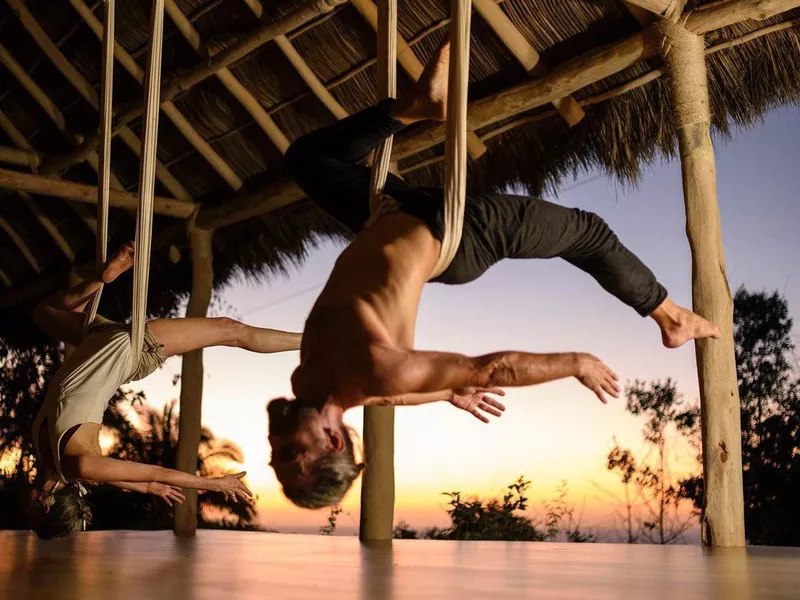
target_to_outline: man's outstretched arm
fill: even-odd
[[[444,389],[455,389],[474,386],[482,388],[503,387],[524,387],[571,377],[575,377],[585,386],[594,392],[602,402],[606,402],[606,394],[618,398],[620,390],[615,373],[601,361],[592,355],[579,353],[540,354],[512,351],[499,352],[477,357],[470,357],[454,353],[423,351],[402,351],[377,347],[372,352],[374,364],[370,395],[383,396],[433,392]]]

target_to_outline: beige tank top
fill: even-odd
[[[131,338],[129,328],[98,316],[92,324],[89,333],[56,373],[48,386],[45,401],[34,422],[33,429],[34,446],[38,455],[43,456],[38,445],[42,424],[47,419],[47,431],[53,454],[53,460],[58,474],[63,482],[67,482],[62,472],[60,457],[60,445],[63,435],[75,426],[87,423],[102,424],[103,416],[109,401],[120,386],[132,380],[136,373],[132,367]]]

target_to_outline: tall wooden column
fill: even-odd
[[[665,21],[659,25],[665,37],[663,52],[668,71],[681,158],[687,229],[692,257],[693,310],[717,325],[721,332],[720,340],[700,340],[695,343],[701,399],[705,495],[701,520],[702,541],[705,546],[741,546],[745,544],[741,447],[740,405],[738,390],[733,337],[733,304],[727,279],[716,186],[715,158],[710,132],[710,112],[703,37],[695,35],[678,25]]]
[[[203,349],[183,354],[181,382],[179,425],[179,438],[177,452],[177,469],[190,474],[197,473],[198,448],[200,440],[203,381]],[[190,225],[189,234],[192,264],[192,291],[186,311],[186,317],[205,317],[210,302],[213,280],[212,249],[213,230],[202,230]],[[185,489],[186,500],[175,507],[174,531],[176,535],[189,536],[195,533],[197,526],[197,491]]]
[[[394,408],[373,406],[364,408],[364,460],[366,467],[362,481],[361,506],[359,536],[362,542],[392,540],[395,493],[394,468]],[[379,0],[377,20],[377,65],[378,93],[383,98],[396,97],[397,29],[397,0]],[[375,151],[372,175],[370,205],[373,211],[378,207],[385,182],[386,171],[381,168],[391,161],[392,138],[390,137]]]

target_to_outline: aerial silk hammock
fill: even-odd
[[[443,216],[444,228],[441,253],[430,279],[438,277],[447,269],[455,256],[461,240],[465,205],[467,164],[467,111],[471,6],[471,0],[451,0],[450,53],[445,154],[444,212]],[[378,93],[382,98],[396,97],[397,0],[385,0],[378,3]],[[392,141],[390,136],[375,151],[371,175],[370,208],[373,215],[379,213],[383,198],[383,192],[390,164]]]
[[[133,300],[131,323],[132,367],[134,371],[138,368],[144,341],[152,230],[159,108],[164,15],[164,0],[153,0],[148,65],[145,76],[143,130],[135,244]],[[97,215],[96,258],[98,270],[102,268],[107,258],[109,189],[110,185],[110,158],[113,114],[112,105],[115,38],[114,34],[115,0],[105,0],[105,12],[103,36],[103,60],[101,80],[101,128],[102,145],[99,174]],[[89,310],[88,324],[95,319],[100,300],[102,287],[95,296]]]

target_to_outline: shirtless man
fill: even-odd
[[[444,120],[449,47],[445,46],[433,57],[411,96],[400,101],[387,101],[297,140],[286,154],[287,170],[314,202],[356,234],[351,244],[342,252],[306,323],[301,346],[301,363],[291,378],[296,400],[278,399],[268,405],[273,466],[287,497],[297,505],[314,508],[338,504],[364,466],[356,461],[350,433],[343,425],[342,413],[352,407],[372,404],[407,405],[446,400],[485,420],[480,411],[499,416],[502,405],[485,394],[503,386],[528,386],[574,376],[604,403],[607,395],[618,397],[620,390],[615,373],[595,356],[579,353],[539,354],[512,351],[472,357],[446,352],[414,350],[414,334],[421,291],[431,275],[441,249],[443,190],[414,188],[390,174],[384,191],[395,207],[368,225],[370,169],[357,164],[386,137],[413,123],[427,119]],[[468,196],[462,241],[452,264],[436,281],[456,285],[477,279],[487,268],[505,258],[562,258],[593,276],[603,288],[660,326],[663,344],[673,349],[694,338],[718,338],[719,330],[707,320],[673,303],[650,270],[625,247],[598,216],[525,196]]]

